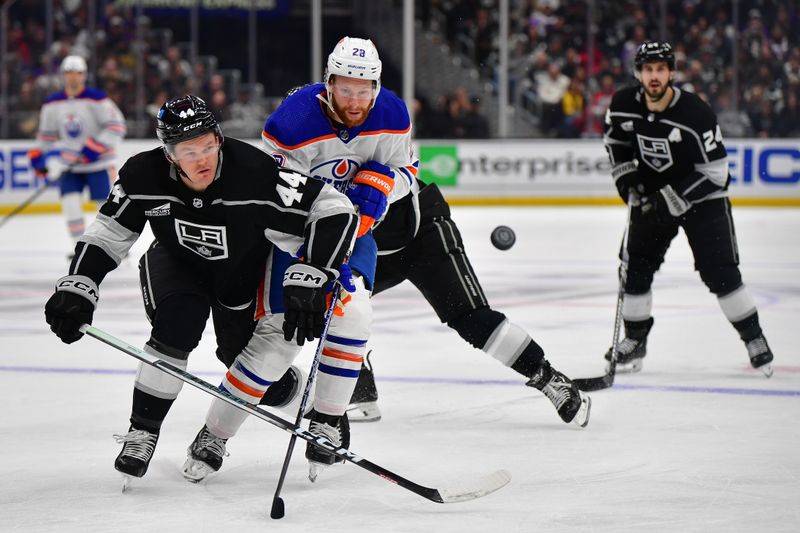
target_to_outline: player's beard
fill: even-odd
[[[648,85],[644,87],[646,94],[648,98],[651,102],[659,102],[666,94],[672,83],[668,82],[659,89],[661,90],[652,91]]]
[[[339,106],[334,97],[331,97],[331,103],[334,111],[339,119],[346,127],[351,128],[361,125],[367,118],[372,102],[360,109],[361,112],[358,118],[354,120],[349,118],[346,112],[346,110]]]

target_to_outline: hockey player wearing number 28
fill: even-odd
[[[417,162],[412,153],[410,117],[403,101],[380,85],[381,65],[377,50],[371,40],[344,37],[328,57],[324,83],[307,86],[291,93],[266,122],[262,136],[267,151],[283,164],[336,184],[344,190],[361,213],[361,231],[377,244],[377,266],[373,263],[364,272],[369,288],[379,293],[408,279],[420,290],[442,321],[457,331],[461,337],[527,378],[527,384],[543,392],[554,405],[563,421],[585,426],[589,420],[590,398],[545,359],[543,350],[528,334],[501,313],[490,308],[466,255],[458,228],[450,217],[449,207],[438,188],[416,179]],[[351,408],[348,412],[362,421],[379,420],[376,389],[372,369],[364,363],[358,376]],[[366,361],[366,337],[357,337],[359,354]],[[344,309],[344,320],[353,310],[351,301]],[[361,237],[356,243],[354,258],[358,251]],[[335,327],[339,318],[335,316],[331,328]],[[351,261],[354,271],[360,267]]]
[[[233,138],[224,139],[216,120],[202,99],[189,95],[167,101],[158,113],[157,134],[163,146],[131,157],[120,170],[119,177],[97,218],[78,241],[68,274],[56,282],[56,292],[46,303],[45,314],[52,331],[68,344],[81,339],[80,325],[90,324],[99,299],[98,287],[109,272],[117,267],[148,223],[156,239],[139,262],[145,310],[153,329],[143,350],[185,370],[190,352],[197,347],[210,313],[213,317],[218,346],[237,353],[220,387],[246,402],[257,403],[270,384],[286,372],[304,341],[320,337],[324,326],[326,284],[339,277],[339,270],[352,245],[357,220],[351,202],[332,187],[291,170],[281,168],[259,149]],[[154,452],[164,420],[184,383],[151,366],[141,363],[134,384],[129,433],[117,437],[123,446],[114,467],[127,476],[143,477]],[[213,406],[203,427],[191,447],[184,474],[194,481],[219,468],[225,453],[225,441],[234,435],[244,419]],[[271,292],[282,293],[284,312],[267,315],[254,324],[255,298],[265,262],[276,246],[295,253],[302,245],[304,258],[288,264],[272,285]]]
[[[612,166],[612,174],[621,198],[632,201],[627,243],[627,273],[623,272],[624,288],[623,311],[625,338],[618,344],[616,358],[618,371],[639,372],[646,352],[647,336],[653,325],[651,284],[673,238],[682,227],[694,255],[695,267],[706,286],[716,296],[724,314],[738,332],[747,349],[751,365],[770,377],[773,355],[762,332],[755,302],[741,280],[738,250],[727,187],[730,179],[722,133],[712,110],[697,96],[672,86],[675,59],[671,45],[665,42],[644,42],[638,49],[634,60],[638,85],[620,90],[614,95],[606,116],[604,141]],[[605,356],[610,360],[611,349]]]

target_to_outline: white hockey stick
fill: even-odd
[[[232,405],[254,416],[286,431],[307,442],[405,489],[436,503],[453,503],[473,500],[487,495],[505,486],[511,479],[511,474],[506,470],[499,470],[481,478],[440,488],[425,487],[394,473],[358,455],[346,448],[338,448],[325,437],[315,435],[295,424],[240,399],[197,377],[111,335],[93,326],[84,324],[80,327],[80,331],[135,358]]]

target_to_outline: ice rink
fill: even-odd
[[[211,397],[186,385],[166,421],[149,473],[124,494],[113,461],[120,448],[111,437],[127,430],[136,360],[89,337],[67,347],[48,331],[42,311],[56,279],[66,273],[69,244],[60,215],[19,216],[0,229],[0,473],[0,532],[125,532],[278,531],[363,532],[639,532],[643,531],[800,532],[800,219],[800,209],[734,208],[744,279],[758,304],[763,327],[775,355],[775,374],[770,380],[750,368],[746,350],[695,272],[683,233],[678,236],[654,285],[654,324],[642,373],[618,377],[613,389],[593,393],[592,417],[586,429],[562,423],[550,402],[517,374],[466,343],[442,324],[409,283],[374,298],[376,320],[371,344],[384,418],[379,423],[352,425],[352,451],[418,483],[438,487],[503,468],[513,473],[510,485],[478,501],[436,505],[351,464],[328,469],[314,485],[308,481],[303,442],[298,443],[283,491],[287,517],[275,522],[268,515],[289,435],[264,422],[250,419],[227,445],[230,453],[219,473],[197,486],[184,481],[179,471],[188,446],[202,425]],[[467,251],[491,303],[528,331],[543,346],[552,365],[574,378],[603,374],[602,356],[611,341],[616,290],[617,251],[625,218],[624,207],[570,208],[456,208],[453,215],[464,235]],[[143,235],[130,258],[104,280],[94,325],[139,347],[148,339],[148,330],[138,289],[136,260],[150,240]],[[189,370],[216,384],[222,375],[209,326],[200,347],[189,360]],[[492,228],[502,223],[517,232],[517,245],[503,253],[488,242]],[[307,368],[312,349],[297,360]]]

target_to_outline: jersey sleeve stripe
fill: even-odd
[[[337,137],[333,133],[313,138],[294,145],[288,145],[284,144],[279,141],[273,136],[267,133],[265,129],[262,133],[262,138],[265,140],[270,141],[280,147],[287,150],[294,150],[313,143],[331,139]]]

